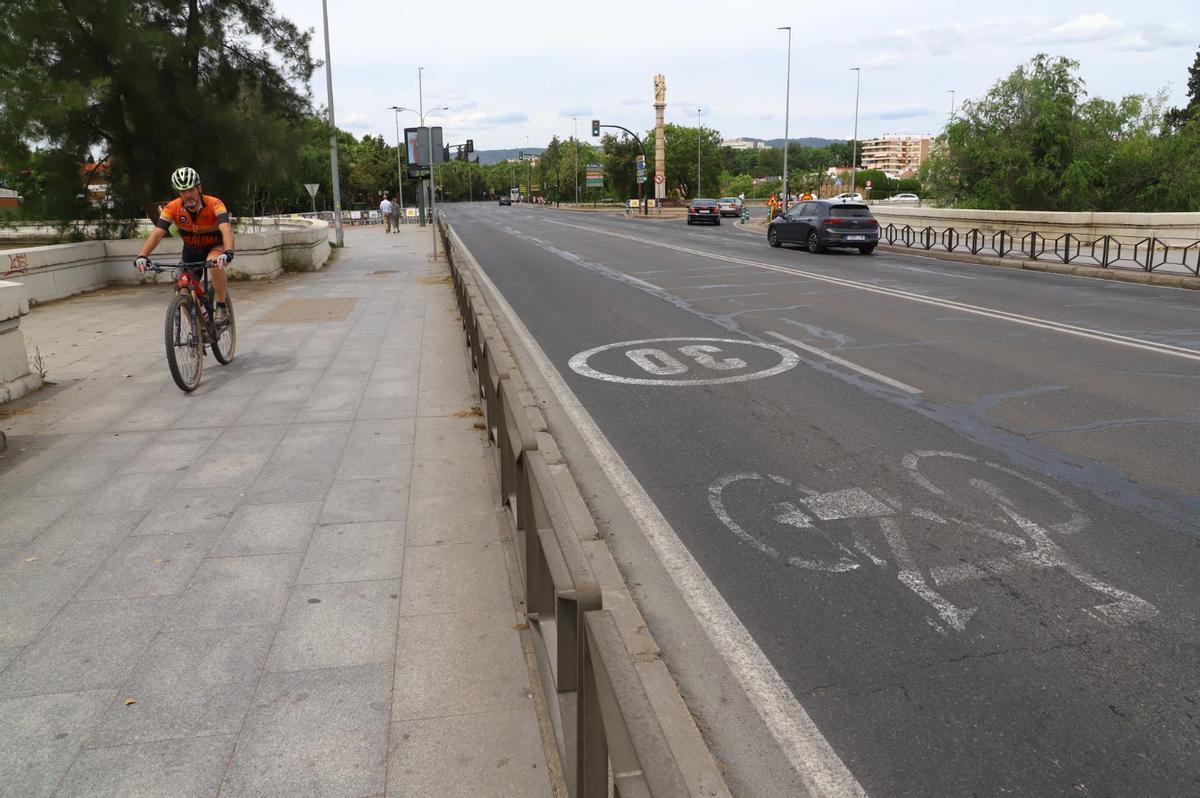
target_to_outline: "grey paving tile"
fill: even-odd
[[[550,796],[552,792],[534,711],[531,705],[522,709],[449,717],[417,719],[393,724],[390,738],[388,794],[400,796]]]
[[[494,608],[487,611],[401,617],[398,628],[395,691],[393,713],[394,719],[413,719],[528,707],[530,688],[512,610]],[[487,662],[487,667],[481,669],[478,664]]]
[[[29,646],[0,675],[0,696],[78,691],[120,686],[166,617],[173,599],[153,597],[101,602],[80,602],[67,604]]]
[[[263,625],[225,628],[171,630],[159,635],[134,670],[129,680],[115,696],[105,717],[86,744],[91,747],[238,733],[275,632],[275,627]]]
[[[278,796],[282,798],[323,798],[327,796],[374,796],[383,794],[391,669],[387,664],[338,669],[267,674],[263,677],[222,789],[222,796]]]
[[[78,501],[78,495],[36,496],[22,495],[10,496],[0,491],[0,502],[3,506],[3,513],[0,513],[0,544],[23,544],[33,539]]]
[[[267,664],[268,671],[311,670],[385,662],[390,663],[395,655],[394,642],[396,616],[398,609],[399,583],[396,579],[297,586],[289,601]]]
[[[267,402],[256,400],[243,410],[233,423],[244,429],[258,424],[293,424],[304,402],[302,398],[293,403],[284,403],[276,401]]]
[[[408,546],[424,546],[445,543],[478,542],[494,542],[500,537],[497,516],[500,511],[489,503],[490,492],[485,496],[480,496],[475,499],[452,493],[433,494],[414,494],[410,501],[406,528]]]
[[[80,601],[106,600],[150,596],[172,595],[181,592],[216,539],[214,533],[196,533],[187,535],[130,536],[123,541],[87,584],[74,598]]]
[[[412,418],[399,418],[395,419],[359,420],[352,425],[348,439],[348,447],[352,449],[367,446],[401,446],[414,444],[416,434],[416,420]]]
[[[405,536],[403,522],[389,521],[384,522],[327,525],[318,527],[309,544],[297,583],[304,584],[385,579],[399,579],[402,575]]]
[[[156,742],[103,748],[84,749],[70,768],[56,796],[90,798],[133,798],[166,796],[185,798],[216,795],[234,740],[231,735]]]
[[[125,513],[140,518],[153,508],[174,485],[179,476],[173,473],[150,472],[144,473],[120,474],[109,479],[86,495],[70,510],[71,514],[88,516],[98,514]]]
[[[192,627],[197,629],[219,627],[272,624],[277,623],[286,605],[290,586],[298,570],[301,554],[279,554],[226,558],[211,558],[204,560],[180,597],[172,622],[174,628]]]
[[[175,489],[167,492],[158,504],[150,510],[133,531],[131,535],[153,535],[190,534],[220,531],[228,522],[235,509],[243,500],[236,488],[193,488],[185,476]]]
[[[417,414],[417,405],[415,396],[405,397],[373,396],[368,389],[368,394],[359,405],[355,418],[359,420],[402,419],[414,418]]]
[[[0,794],[31,798],[51,795],[113,695],[110,689],[0,699]]]
[[[336,478],[340,480],[375,479],[382,479],[391,484],[406,484],[412,468],[413,450],[412,445],[371,445],[355,446],[349,445],[336,473]]]
[[[451,613],[511,606],[511,598],[500,541],[480,543],[450,543],[433,546],[411,546],[407,547],[402,592],[401,615]]]
[[[430,495],[449,492],[461,493],[468,489],[477,494],[489,495],[491,462],[483,457],[484,451],[481,447],[467,446],[468,450],[456,457],[443,455],[439,452],[418,446],[412,473],[412,490],[415,495]]]
[[[121,511],[100,513],[82,513],[75,504],[70,509],[47,527],[29,545],[32,550],[55,548],[65,546],[90,545],[116,545],[136,527],[144,514]]]
[[[238,486],[251,484],[270,457],[270,450],[239,451],[217,454],[210,451],[205,457],[190,468],[183,479],[185,485],[198,487]]]
[[[392,479],[359,479],[355,480],[335,480],[330,489],[320,516],[321,524],[381,521],[402,521],[406,518],[408,493],[407,488],[401,481]]]
[[[232,426],[224,430],[213,448],[217,451],[223,453],[230,453],[240,451],[246,451],[273,450],[282,440],[290,428],[283,422],[274,424],[243,426]]]
[[[286,462],[275,462],[269,461],[245,493],[245,501],[249,503],[276,503],[308,501],[325,498],[333,484],[338,465],[337,460],[317,461],[305,461],[301,459],[293,459]]]
[[[212,551],[212,556],[235,556],[251,554],[267,554],[304,551],[315,525],[322,505],[318,502],[271,503],[242,505],[234,514]]]
[[[28,493],[33,496],[51,496],[92,491],[107,480],[129,460],[129,455],[87,456],[77,452],[43,475]]]

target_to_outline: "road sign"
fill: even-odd
[[[588,164],[586,168],[586,187],[603,187],[604,183],[604,173],[602,164]]]
[[[317,193],[319,188],[319,184],[303,184],[310,195],[310,197],[315,197],[316,193]]]
[[[868,180],[869,181],[866,181],[865,187],[868,189],[872,188],[872,181]]]
[[[834,185],[838,187],[842,186],[843,182],[840,176],[835,178]]]
[[[656,183],[661,184],[665,182],[665,176],[661,173],[656,174],[654,179]]]

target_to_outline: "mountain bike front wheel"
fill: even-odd
[[[202,374],[205,349],[198,307],[188,295],[180,294],[175,296],[169,304],[165,322],[165,342],[167,361],[172,376],[179,389],[190,393],[199,385]]]
[[[236,345],[236,333],[234,308],[231,297],[227,294],[225,302],[226,320],[219,324],[214,323],[215,338],[211,345],[214,356],[221,365],[228,364],[234,357]]]

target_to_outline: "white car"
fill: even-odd
[[[836,202],[863,202],[863,197],[860,193],[854,192],[848,192],[837,195],[831,199]]]
[[[919,202],[919,196],[912,193],[900,193],[889,198],[885,201],[892,202]]]

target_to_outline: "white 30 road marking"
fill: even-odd
[[[914,302],[936,306],[956,311],[1039,328],[1107,343],[1193,360],[1200,361],[1200,350],[1155,342],[1114,333],[1106,332],[997,309],[928,296],[899,289],[889,288],[779,265],[730,256],[582,225],[552,220],[550,223],[594,233],[621,238],[643,244],[677,251],[693,255],[801,277]]]
[[[603,345],[577,354],[570,359],[568,366],[580,375],[603,381],[635,385],[662,386],[700,386],[733,383],[773,376],[795,367],[799,362],[799,357],[793,352],[778,346],[746,340],[693,337],[675,337],[636,340]],[[683,362],[663,350],[641,346],[667,342],[694,342],[675,349],[700,366],[711,371],[725,371],[747,367],[747,363],[739,358],[728,357],[718,360],[712,355],[722,353],[721,349],[707,344],[738,345],[764,349],[780,356],[780,362],[768,368],[748,373],[719,377],[688,379],[668,379],[672,375],[687,373],[688,368]],[[590,358],[600,352],[627,347],[626,356],[652,377],[626,377],[600,371],[587,364]]]
[[[510,321],[513,330],[535,362],[559,402],[638,523],[659,560],[738,683],[812,796],[827,798],[865,798],[866,794],[740,621],[588,413],[579,402],[515,312],[481,269],[475,271],[476,278],[488,287],[490,299],[496,303]]]
[[[798,348],[823,358],[905,392],[916,395],[921,394],[921,390],[900,381],[845,360],[824,350],[775,332],[768,331],[767,334],[786,342]]]

